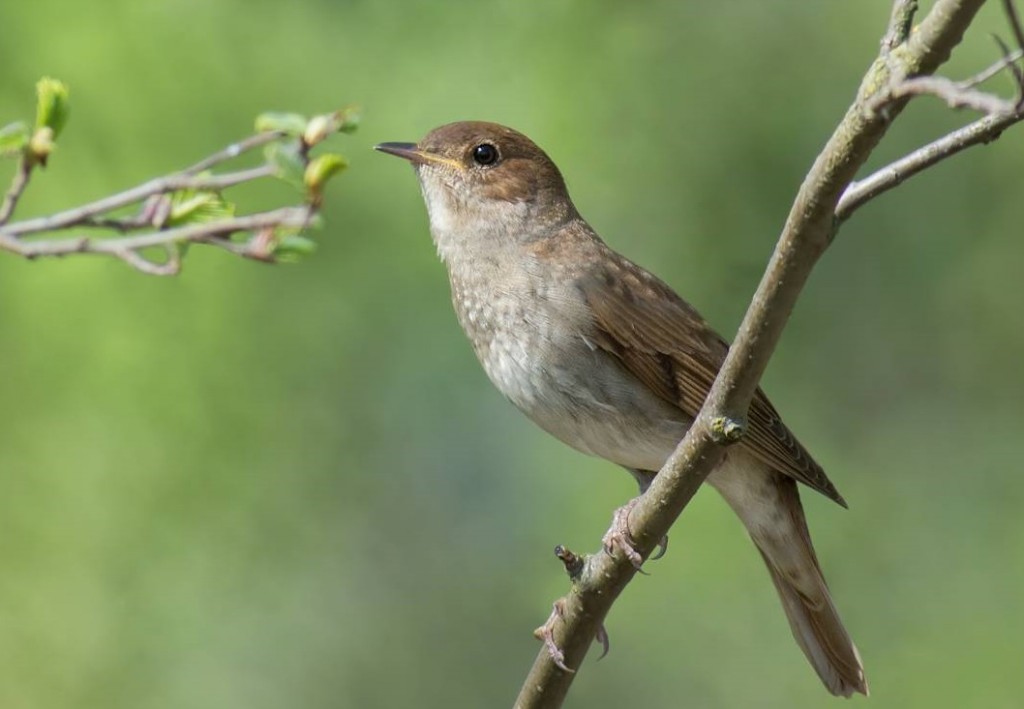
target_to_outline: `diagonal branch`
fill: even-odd
[[[893,5],[887,30],[881,42],[881,54],[886,57],[891,51],[904,43],[911,33],[913,19],[918,10],[918,0],[896,0]]]
[[[913,33],[907,33],[915,3],[898,0],[881,52],[865,77],[858,95],[813,165],[800,188],[773,255],[713,388],[690,430],[630,513],[629,525],[637,550],[646,557],[659,543],[723,454],[726,445],[742,436],[747,411],[757,385],[812,268],[831,240],[838,225],[833,215],[841,196],[908,99],[895,99],[884,114],[868,109],[868,102],[894,78],[930,74],[946,61],[980,8],[984,0],[938,0]],[[578,669],[614,601],[637,572],[623,555],[599,553],[588,557],[573,590],[561,600],[561,611],[553,622],[552,642],[561,650],[566,666]],[[560,669],[546,648],[542,648],[525,680],[515,705],[519,709],[560,707],[577,673]]]

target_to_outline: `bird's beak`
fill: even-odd
[[[419,165],[432,163],[448,165],[455,168],[462,168],[456,161],[420,149],[417,145],[412,143],[386,142],[374,146],[375,150],[396,156],[407,160],[414,165]]]
[[[419,163],[423,161],[423,154],[417,149],[417,145],[413,143],[391,142],[386,142],[374,146],[375,150],[400,157],[415,163]]]

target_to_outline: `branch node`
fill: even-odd
[[[585,564],[585,557],[576,554],[563,545],[557,545],[554,550],[554,554],[563,564],[566,572],[570,579],[574,583],[580,580]]]
[[[710,434],[713,441],[718,444],[723,445],[730,445],[740,440],[746,433],[747,425],[745,420],[726,416],[718,416],[711,419],[710,430]]]

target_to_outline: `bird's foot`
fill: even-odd
[[[615,548],[619,548],[636,569],[640,571],[644,560],[642,555],[636,550],[629,526],[628,519],[631,512],[638,503],[640,498],[638,497],[631,500],[614,512],[612,525],[601,540],[606,553],[612,554]],[[668,536],[666,535],[658,542],[657,551],[649,559],[656,560],[662,558],[667,551],[668,543]]]
[[[608,654],[610,647],[610,642],[608,634],[602,622],[598,627],[594,642],[600,643],[602,647],[602,653],[598,659],[599,660],[604,658]]]
[[[559,648],[554,638],[554,626],[557,621],[562,621],[564,614],[564,599],[559,599],[554,602],[551,614],[545,623],[534,631],[534,636],[543,642],[553,663],[562,670],[569,673],[576,672],[565,664],[564,652]]]
[[[648,558],[653,561],[660,559],[666,554],[668,546],[669,538],[667,534],[659,540],[656,552]]]
[[[628,524],[629,514],[637,504],[640,498],[634,498],[622,506],[615,510],[611,526],[603,537],[602,542],[605,552],[611,555],[618,547],[636,569],[640,570],[643,563],[643,557],[635,548],[633,539]]]
[[[554,664],[562,670],[569,673],[576,672],[565,664],[564,652],[559,648],[554,638],[554,626],[556,622],[564,620],[565,600],[560,598],[553,605],[551,614],[545,623],[534,631],[534,636],[543,642]],[[599,660],[606,656],[610,648],[610,643],[607,631],[602,623],[598,627],[594,640],[602,646],[602,653]]]

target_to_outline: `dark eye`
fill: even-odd
[[[486,166],[494,164],[498,158],[498,153],[497,148],[493,145],[488,143],[484,143],[476,146],[473,150],[473,158],[476,163],[482,166]]]

